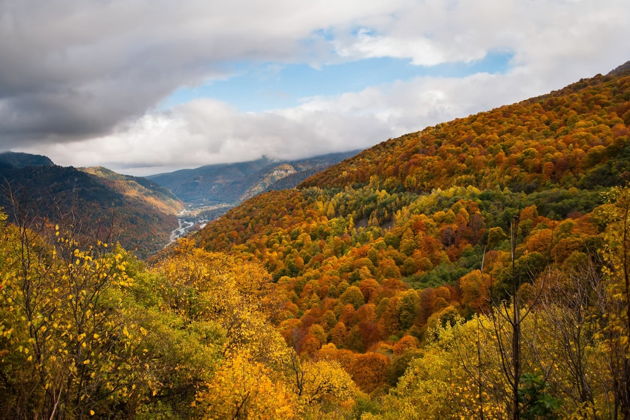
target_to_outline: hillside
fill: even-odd
[[[599,76],[584,80],[548,95],[446,123],[384,142],[309,178],[294,192],[282,192],[283,196],[300,197],[309,196],[310,208],[316,208],[313,197],[324,192],[338,195],[340,188],[372,191],[401,198],[418,196],[437,189],[472,186],[481,190],[509,191],[515,194],[526,196],[559,188],[594,190],[613,185],[622,185],[630,179],[630,144],[627,126],[630,122],[629,77],[624,74],[620,76]],[[239,223],[249,209],[271,200],[268,195],[242,205],[220,221],[210,225],[199,235],[218,242],[218,234],[226,223]],[[390,211],[385,211],[373,202],[371,207],[378,207],[376,213],[360,209],[356,215],[359,221],[371,216],[391,220],[401,205],[394,205]],[[241,232],[231,243],[242,243],[263,226],[253,223],[252,229]],[[327,201],[324,214],[333,212]],[[343,213],[348,214],[348,203],[343,203]]]
[[[103,167],[78,168],[84,172],[96,176],[113,189],[130,199],[140,200],[150,207],[154,207],[165,214],[175,215],[182,211],[184,207],[182,202],[171,192],[167,189],[145,178],[131,176],[120,174]]]
[[[275,293],[285,304],[270,316],[288,342],[302,355],[339,361],[364,391],[371,392],[396,384],[418,347],[429,340],[431,329],[489,310],[495,301],[508,297],[514,288],[531,295],[541,282],[567,282],[570,275],[591,266],[600,273],[608,212],[611,187],[624,186],[630,179],[630,79],[624,71],[581,81],[547,95],[442,124],[386,141],[311,177],[294,190],[268,192],[248,200],[192,237],[193,242],[208,251],[228,251],[263,264],[276,282]],[[514,228],[515,260],[511,269],[510,236]],[[563,374],[554,370],[554,381]]]
[[[176,213],[183,208],[182,204],[167,191],[148,180],[118,174],[103,168],[78,169],[47,164],[32,166],[24,162],[52,162],[47,158],[22,156],[21,165],[0,167],[0,178],[2,185],[0,192],[0,204],[14,221],[19,220],[31,226],[37,226],[47,222],[59,224],[66,229],[72,230],[87,243],[98,239],[105,241],[120,241],[123,246],[141,256],[145,256],[160,249],[168,243],[171,231],[177,227]]]
[[[283,183],[284,188],[293,188],[302,178],[292,176],[309,171],[322,170],[355,154],[354,152],[332,154],[294,161],[276,161],[266,158],[262,158],[254,161],[228,164],[207,165],[194,169],[186,169],[168,173],[153,175],[147,178],[168,189],[187,204],[194,207],[211,206],[221,204],[235,204],[241,201],[252,197],[259,193],[269,189],[274,189],[273,184],[287,178],[294,179],[294,184]]]
[[[630,123],[627,72],[620,71],[617,76],[598,76],[575,83],[563,89],[544,96],[442,124],[384,142],[356,156],[343,165],[338,165],[320,173],[305,182],[303,186],[333,187],[367,184],[373,176],[382,187],[392,190],[402,190],[420,193],[456,185],[474,185],[480,188],[508,188],[513,191],[531,192],[554,186],[589,188],[616,185],[630,180],[629,155],[626,126]]]

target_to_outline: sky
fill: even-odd
[[[0,149],[45,154],[61,165],[86,166],[102,165],[127,174],[144,175],[209,164],[253,160],[264,155],[275,159],[292,159],[369,147],[382,141],[435,124],[539,95],[586,77],[607,72],[630,59],[630,3],[626,0],[233,0],[0,0]]]

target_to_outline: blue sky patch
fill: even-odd
[[[431,76],[460,78],[477,73],[504,73],[510,68],[510,61],[513,56],[512,52],[492,52],[480,60],[469,63],[448,63],[432,66],[416,66],[408,59],[388,58],[371,58],[337,64],[327,65],[317,69],[306,64],[248,63],[237,63],[232,66],[232,76],[224,80],[218,80],[196,87],[181,88],[160,103],[159,109],[165,109],[199,98],[213,98],[229,104],[242,111],[262,111],[299,105],[301,99],[313,96],[326,96],[359,91],[371,86],[407,80],[422,76]]]

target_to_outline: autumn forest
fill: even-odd
[[[143,260],[114,241],[77,234],[71,226],[51,219],[32,225],[14,209],[0,213],[0,418],[287,419],[630,419],[630,74],[625,70],[580,81],[549,94],[434,126],[381,143],[308,178],[296,188],[259,193],[203,228]]]

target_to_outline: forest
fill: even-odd
[[[52,223],[34,226],[0,219],[0,418],[51,418],[366,419],[630,419],[630,77],[623,73],[586,79],[544,96],[438,125],[382,143],[307,179],[298,188],[264,193],[250,199],[196,233],[143,262],[117,244],[77,242],[72,231]]]

